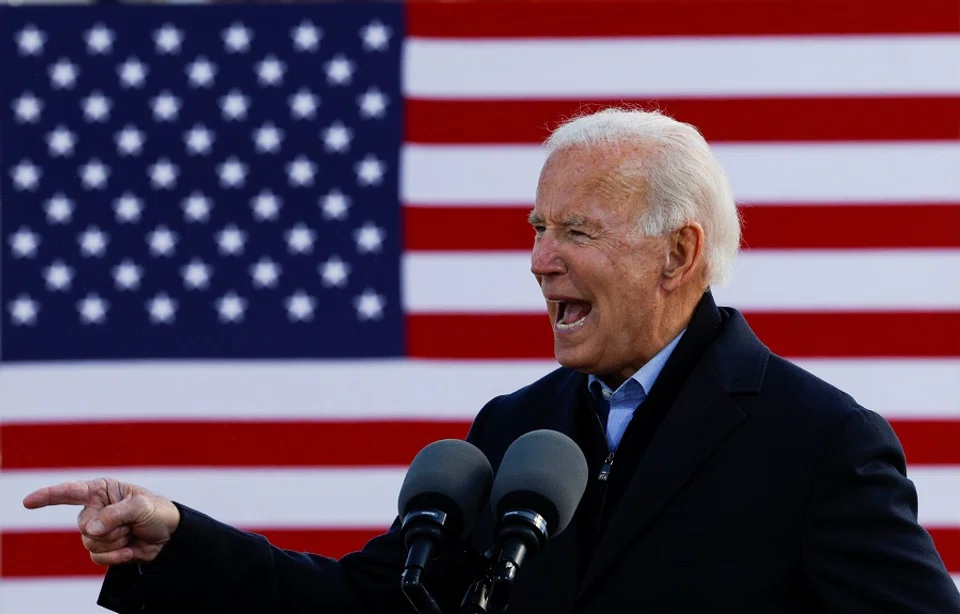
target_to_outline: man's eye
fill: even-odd
[[[541,234],[545,231],[545,227],[541,225],[536,225],[532,228],[534,228],[536,234]]]
[[[585,232],[577,230],[570,230],[570,234],[574,236],[581,237],[586,237],[587,235]]]

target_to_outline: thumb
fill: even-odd
[[[86,529],[87,533],[94,536],[105,534],[122,526],[136,523],[147,510],[147,505],[144,497],[136,496],[104,507],[93,520],[88,523]]]

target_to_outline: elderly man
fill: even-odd
[[[551,136],[530,219],[535,235],[531,268],[546,301],[560,368],[521,390],[493,399],[479,412],[468,437],[497,468],[509,444],[528,431],[551,428],[571,436],[584,451],[592,477],[571,525],[524,565],[511,598],[509,612],[666,612],[959,614],[960,597],[930,538],[917,521],[916,491],[905,475],[905,456],[888,422],[843,393],[770,352],[736,310],[716,306],[709,289],[726,279],[739,244],[739,220],[727,178],[696,129],[653,112],[609,110],[567,122]],[[397,526],[341,560],[276,549],[259,536],[243,532],[133,485],[104,479],[47,488],[28,495],[26,507],[60,504],[83,505],[78,527],[94,560],[109,567],[98,603],[117,612],[403,612],[411,610],[398,585],[406,554]],[[491,545],[494,519],[486,516],[457,554],[431,564],[423,580],[445,612],[456,612],[482,552]]]

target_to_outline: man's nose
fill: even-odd
[[[531,272],[537,277],[560,274],[566,271],[566,267],[557,247],[556,241],[546,237],[541,237],[534,246],[531,256]]]

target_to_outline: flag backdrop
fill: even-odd
[[[744,245],[731,287],[717,292],[719,302],[740,308],[765,343],[888,417],[903,442],[920,498],[919,514],[954,576],[960,579],[960,10],[955,0],[744,1],[705,2],[223,6],[2,7],[2,39],[2,426],[0,611],[7,612],[92,612],[103,569],[90,563],[75,530],[76,509],[23,510],[21,497],[37,486],[106,474],[133,481],[236,525],[265,533],[278,545],[339,556],[390,525],[406,463],[427,442],[464,435],[474,414],[491,397],[524,385],[554,367],[542,299],[527,267],[532,234],[525,224],[543,155],[537,144],[560,119],[613,102],[656,107],[702,128],[729,174],[745,218]]]

